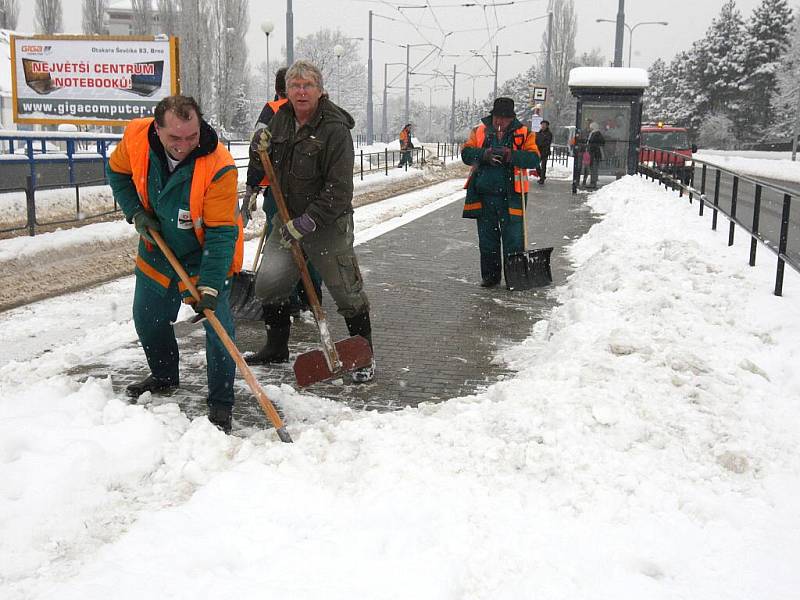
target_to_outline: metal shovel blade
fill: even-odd
[[[370,366],[373,359],[373,353],[367,340],[361,336],[354,336],[342,340],[335,343],[335,347],[342,366],[341,370],[331,371],[325,356],[322,350],[314,350],[298,355],[293,366],[297,382],[300,387],[306,387],[315,383],[339,377],[345,373]]]
[[[263,315],[262,301],[255,295],[255,285],[256,273],[252,271],[243,270],[234,275],[231,285],[229,301],[232,314],[236,320],[263,320]]]
[[[553,247],[538,249],[515,253],[508,256],[506,260],[505,269],[506,284],[508,289],[512,291],[521,291],[544,286],[552,283],[552,276],[550,266],[550,257]]]

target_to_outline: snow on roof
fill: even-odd
[[[637,68],[593,67],[574,67],[570,72],[568,86],[573,87],[640,88],[645,88],[649,86],[649,78],[646,70]]]

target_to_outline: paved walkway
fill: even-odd
[[[371,303],[377,374],[375,382],[358,386],[342,380],[312,385],[309,392],[342,401],[355,409],[391,410],[471,394],[511,374],[492,360],[497,350],[527,338],[533,323],[554,304],[546,289],[511,293],[503,287],[481,289],[475,221],[461,218],[462,202],[456,202],[356,247]],[[551,263],[555,284],[562,283],[570,270],[562,247],[588,230],[594,219],[583,203],[584,195],[571,195],[570,182],[550,181],[544,186],[533,185],[529,201],[529,247],[555,246]],[[181,389],[172,397],[188,415],[205,414],[205,394],[204,335],[200,330],[181,340]],[[264,415],[242,379],[237,379],[237,406],[234,414],[235,426],[268,426]],[[302,321],[293,327],[290,349],[293,355],[319,346],[315,323]],[[242,351],[257,350],[265,339],[263,323],[242,322],[237,325],[237,345]],[[295,384],[289,364],[252,369],[262,384]],[[331,298],[325,295],[323,302],[335,340],[348,336],[343,319],[335,312]],[[140,365],[112,377],[115,387],[122,391],[127,384],[148,374],[144,359]],[[88,365],[78,370],[81,374],[106,376],[109,370],[107,365]]]

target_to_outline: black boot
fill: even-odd
[[[209,421],[226,434],[230,434],[232,427],[232,414],[233,404],[217,404],[213,403],[208,405],[209,409],[208,417]]]
[[[369,312],[364,312],[352,317],[345,319],[348,329],[351,336],[359,335],[365,338],[368,342],[371,348],[373,348],[371,330],[371,324]],[[351,373],[353,383],[367,383],[374,379],[376,365],[374,356],[370,365],[356,370]]]
[[[151,374],[142,381],[127,386],[126,391],[127,395],[134,400],[146,392],[153,394],[162,395],[167,394],[178,388],[178,380],[163,379],[157,378]]]
[[[267,332],[267,343],[256,353],[245,357],[246,364],[256,365],[288,362],[289,358],[288,342],[291,328],[289,302],[279,304],[267,304],[263,306],[264,312],[264,319]]]

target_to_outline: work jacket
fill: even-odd
[[[238,210],[236,168],[230,153],[218,143],[217,134],[201,119],[200,145],[170,173],[168,169],[165,151],[155,131],[152,118],[135,119],[127,126],[122,139],[110,157],[107,173],[114,196],[130,223],[137,211],[146,210],[159,220],[162,235],[196,285],[221,290],[229,283],[229,276],[241,269],[243,254],[242,220]],[[141,239],[136,262],[136,272],[163,294],[178,276],[159,249]],[[179,280],[178,287],[187,296],[188,292]]]
[[[319,225],[323,227],[332,223],[343,214],[352,212],[354,149],[350,130],[356,124],[350,115],[323,95],[315,113],[307,123],[296,129],[295,114],[290,102],[284,105],[273,117],[268,127],[272,135],[269,151],[291,219],[306,213]]]
[[[528,169],[536,169],[540,165],[539,152],[535,140],[535,135],[517,120],[512,121],[502,139],[497,138],[492,127],[492,118],[489,114],[471,132],[469,138],[463,147],[461,154],[463,163],[473,166],[465,186],[467,190],[464,209],[462,216],[466,218],[480,218],[483,207],[482,197],[488,195],[506,197],[509,214],[513,217],[522,217],[522,196],[529,190]],[[511,160],[509,164],[495,165],[480,163],[487,148],[511,148]]]
[[[409,130],[406,128],[404,128],[399,135],[400,146],[401,150],[409,150],[413,148],[413,144],[412,144]]]

